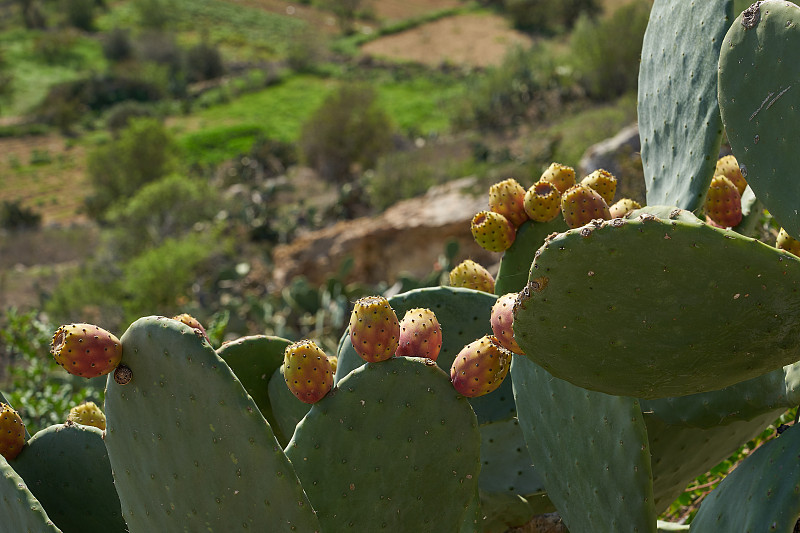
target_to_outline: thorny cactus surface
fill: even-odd
[[[81,361],[79,351],[65,359],[65,366],[108,373],[105,401],[106,430],[71,422],[41,430],[0,464],[0,533],[72,531],[374,531],[501,532],[530,522],[534,516],[557,511],[572,533],[689,530],[706,533],[768,530],[793,533],[800,511],[796,480],[800,434],[794,426],[750,456],[704,501],[692,526],[659,523],[656,518],[693,478],[720,461],[800,398],[800,258],[742,235],[756,197],[784,228],[783,242],[800,237],[797,134],[800,112],[800,7],[782,0],[759,1],[734,20],[731,0],[655,0],[644,42],[639,82],[639,117],[648,206],[631,206],[585,221],[540,215],[488,229],[478,223],[475,238],[504,255],[493,288],[507,310],[494,324],[521,349],[502,353],[511,370],[488,394],[472,397],[459,393],[447,371],[454,365],[463,376],[478,372],[459,353],[492,333],[492,310],[499,298],[489,292],[456,286],[421,289],[390,297],[382,308],[393,327],[385,338],[358,330],[367,322],[355,320],[340,340],[332,389],[314,388],[313,405],[299,401],[286,385],[302,373],[285,353],[289,340],[262,336],[244,338],[214,350],[196,326],[163,317],[145,317],[132,324],[119,340],[121,354]],[[724,129],[748,189],[742,194],[743,222],[727,230],[700,220],[715,170],[727,176],[732,162],[716,163]],[[435,352],[395,354],[395,316],[423,308],[436,318]],[[543,176],[550,204],[576,182],[572,170],[554,163]],[[493,191],[496,210],[519,205],[523,185]],[[603,177],[603,201],[612,205],[610,178]],[[361,359],[364,346],[388,346]],[[478,214],[483,225],[495,212]]]

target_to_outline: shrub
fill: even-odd
[[[224,68],[221,55],[217,47],[202,42],[189,49],[186,53],[186,74],[188,82],[196,82],[218,78],[224,74]]]
[[[163,30],[173,25],[178,17],[175,5],[176,3],[169,0],[134,0],[133,6],[137,16],[139,26],[145,29],[152,30]]]
[[[95,30],[95,18],[96,0],[66,0],[64,8],[66,20],[67,24],[75,28],[90,32]]]
[[[133,119],[118,139],[96,149],[88,155],[87,171],[93,192],[85,201],[89,216],[103,220],[108,209],[120,200],[131,196],[145,184],[156,180],[166,175],[174,168],[177,149],[175,141],[160,122],[154,119]]]
[[[303,126],[300,141],[301,150],[306,162],[315,169],[325,179],[341,183],[351,179],[354,165],[360,165],[362,169],[370,168],[381,154],[389,150],[391,143],[392,128],[388,115],[377,105],[375,91],[366,85],[347,85],[342,86],[328,96]]]
[[[132,119],[139,118],[154,118],[155,114],[150,107],[139,102],[128,100],[115,105],[109,109],[106,118],[106,126],[115,138],[118,138],[120,132],[126,128]]]
[[[77,37],[74,30],[69,29],[64,30],[48,31],[42,33],[34,40],[33,47],[34,54],[44,62],[48,64],[61,64],[71,62],[74,58],[74,47]]]
[[[578,74],[589,95],[596,99],[607,100],[637,88],[639,64],[644,34],[649,18],[650,4],[645,0],[636,0],[618,9],[612,16],[594,22],[586,17],[581,17],[571,34],[570,47]]]
[[[290,68],[299,73],[306,73],[316,71],[323,58],[325,51],[325,45],[323,38],[319,32],[307,26],[303,26],[302,28],[293,32],[287,44],[287,63]]]
[[[600,3],[596,0],[505,0],[505,9],[511,18],[516,28],[526,31],[552,34],[570,29],[581,15],[595,16],[600,10]]]
[[[42,215],[29,208],[21,205],[20,200],[14,201],[3,201],[0,207],[0,228],[11,230],[31,229],[39,227],[41,224]]]
[[[131,58],[133,54],[133,43],[132,43],[129,30],[117,27],[104,34],[102,40],[102,46],[104,57],[110,61],[115,62],[123,61]]]

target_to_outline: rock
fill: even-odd
[[[475,213],[488,207],[488,195],[475,197],[463,191],[475,182],[474,178],[464,178],[432,189],[424,196],[399,202],[376,217],[365,217],[339,222],[332,226],[300,236],[292,243],[276,247],[273,252],[273,281],[279,287],[288,285],[295,276],[304,275],[312,285],[324,283],[349,256],[353,259],[354,265],[347,280],[370,284],[386,281],[392,283],[402,274],[409,274],[420,279],[431,272],[449,241],[454,240],[460,244],[457,262],[469,258],[488,267],[499,260],[502,255],[484,250],[473,241],[470,229],[470,222]]]
[[[637,123],[626,127],[613,137],[600,142],[588,148],[580,160],[578,171],[579,175],[578,180],[598,169],[604,169],[612,173],[618,179],[617,190],[615,200],[627,197],[645,205],[646,192],[640,152],[641,147]]]

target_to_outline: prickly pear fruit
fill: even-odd
[[[427,358],[436,361],[442,346],[442,332],[441,327],[433,311],[426,308],[415,308],[407,311],[400,323],[400,330],[399,345],[395,355],[402,356]]]
[[[481,211],[474,216],[471,223],[471,228],[472,234],[476,242],[483,248],[489,251],[498,252],[502,252],[509,248],[514,241],[516,236],[516,230],[513,224],[502,214],[491,211]]]
[[[509,370],[512,353],[501,347],[493,335],[487,335],[465,346],[454,359],[450,371],[451,380],[456,391],[463,396],[474,397],[485,395],[495,390],[501,385]]]
[[[459,264],[450,271],[449,276],[449,280],[450,286],[468,288],[494,294],[495,280],[489,271],[481,265],[473,261],[468,259]]]
[[[9,405],[4,403],[0,403],[0,453],[5,459],[10,460],[14,459],[21,451],[25,443],[25,426],[19,414]]]
[[[106,417],[100,408],[93,402],[86,402],[71,408],[68,417],[68,421],[84,425],[97,427],[102,430],[106,430]]]
[[[717,160],[714,175],[723,175],[729,179],[736,187],[740,195],[743,194],[747,186],[746,180],[734,155],[728,155]]]
[[[286,347],[284,354],[284,379],[290,391],[304,403],[311,404],[318,402],[333,388],[333,371],[328,357],[313,341],[303,340],[291,344]]]
[[[575,228],[580,227],[596,219],[601,219],[610,220],[611,216],[609,208],[606,202],[598,192],[589,187],[582,185],[575,185],[569,189],[562,195],[561,202],[561,208],[565,221],[570,228]]]
[[[336,356],[328,356],[328,360],[331,366],[331,370],[334,375],[335,375],[337,369],[338,363],[338,357]]]
[[[112,371],[120,362],[122,355],[122,346],[118,338],[109,332],[97,326],[88,324],[61,325],[54,335],[51,345],[51,351],[57,363],[63,367],[71,374],[88,378],[104,375]]]
[[[607,204],[611,204],[616,193],[617,181],[616,177],[609,172],[603,169],[598,169],[582,179],[580,184],[591,188],[599,193],[603,198]]]
[[[707,218],[714,222],[720,227],[733,227],[738,225],[742,221],[741,196],[736,187],[731,180],[722,175],[717,175],[712,180],[708,190],[705,205],[705,211]]]
[[[560,209],[561,194],[554,184],[544,180],[540,180],[527,191],[524,198],[524,209],[529,218],[537,222],[549,222],[558,216]]]
[[[526,192],[524,188],[512,177],[491,186],[489,192],[489,206],[491,211],[501,214],[507,218],[513,225],[517,227],[524,223],[528,218],[523,205]]]
[[[200,332],[205,340],[210,342],[207,333],[205,329],[199,321],[187,313],[183,313],[172,318],[181,322]]]
[[[784,228],[781,228],[778,235],[776,243],[776,247],[779,249],[785,250],[795,255],[796,256],[800,257],[800,242],[792,237],[786,232]]]
[[[633,211],[642,208],[640,204],[634,200],[627,198],[622,198],[609,207],[611,218],[621,218]]]
[[[355,350],[361,358],[368,362],[377,362],[387,360],[394,355],[399,345],[400,325],[396,315],[386,298],[379,296],[368,296],[356,301],[350,319],[350,337]]]
[[[554,185],[558,190],[561,195],[572,186],[575,185],[575,173],[574,168],[553,162],[543,174],[541,175],[540,180],[548,182]]]
[[[492,307],[490,321],[494,336],[502,347],[514,353],[524,355],[524,353],[514,338],[513,325],[513,310],[517,297],[518,293],[509,293],[500,296]]]

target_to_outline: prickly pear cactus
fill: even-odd
[[[320,531],[320,526],[293,469],[260,411],[231,370],[206,341],[191,328],[179,322],[161,317],[145,317],[134,322],[120,339],[125,349],[121,363],[131,370],[131,380],[122,386],[109,376],[105,400],[107,427],[105,440],[124,517],[131,533],[209,529],[228,531],[235,528],[269,531]]]
[[[480,436],[476,417],[467,400],[455,392],[447,375],[434,362],[425,359],[398,357],[386,361],[365,364],[340,381],[338,388],[313,406],[306,417],[299,423],[286,451],[296,469],[325,531],[457,531],[472,502],[480,468]],[[434,501],[447,502],[443,505],[431,505]]]
[[[48,427],[35,434],[18,457],[11,462],[12,467],[24,479],[31,491],[47,511],[50,518],[65,533],[112,533],[129,531],[123,518],[106,449],[103,440],[103,432],[95,427],[68,423]]]
[[[568,228],[563,218],[559,216],[549,222],[541,223],[530,221],[525,223],[518,228],[515,242],[503,255],[494,288],[495,294],[501,295],[513,292],[519,292],[524,288],[527,282],[530,269],[536,250],[543,244],[546,237],[553,233],[566,231]]]
[[[795,362],[800,345],[800,259],[758,241],[681,217],[678,211],[675,220],[646,215],[634,220],[620,219],[569,231],[552,239],[538,251],[531,270],[529,286],[520,298],[515,313],[515,338],[527,356],[554,375],[587,389],[648,399],[692,394],[722,388]],[[696,265],[703,265],[712,276],[700,274]]]
[[[701,206],[715,167],[723,130],[717,98],[717,62],[723,37],[733,17],[731,0],[654,0],[644,38],[638,86],[638,111],[642,158],[647,192],[647,203],[672,205],[694,211]]]
[[[745,177],[758,198],[763,202],[778,222],[795,238],[800,237],[800,216],[797,210],[797,200],[800,196],[800,183],[796,178],[800,161],[797,155],[797,129],[800,122],[800,58],[800,7],[790,2],[779,0],[769,0],[755,3],[736,19],[725,36],[719,59],[719,103],[729,142],[738,162],[746,171]]]
[[[51,521],[40,503],[27,487],[25,481],[17,474],[4,457],[0,456],[0,517],[0,533],[61,533],[60,529]]]

